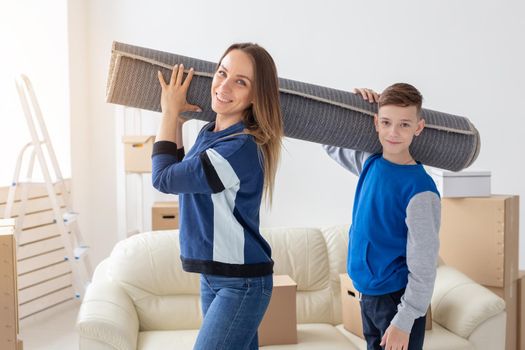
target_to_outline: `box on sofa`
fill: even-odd
[[[345,329],[358,336],[363,339],[363,328],[360,307],[360,302],[358,297],[358,293],[348,275],[349,274],[340,274],[341,295],[342,311],[342,320]]]
[[[297,284],[289,275],[273,275],[273,287],[272,296],[268,308],[258,329],[259,343],[260,346],[271,345],[296,344],[297,340],[296,296]]]
[[[345,329],[358,336],[364,339],[360,305],[359,298],[359,293],[355,288],[348,274],[340,274],[341,295],[343,324]],[[431,310],[429,306],[426,319],[425,330],[432,330],[432,321]]]

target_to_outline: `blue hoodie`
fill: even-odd
[[[439,194],[433,181],[420,163],[411,165],[401,165],[390,162],[378,154],[374,154],[331,146],[323,146],[328,154],[341,165],[359,177],[354,202],[352,217],[352,224],[349,235],[348,272],[357,290],[366,295],[385,295],[405,288],[398,310],[391,323],[409,334],[415,319],[425,315],[430,302],[434,286],[439,248],[439,233],[441,210]]]

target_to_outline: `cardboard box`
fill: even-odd
[[[516,279],[510,286],[505,288],[501,288],[485,286],[490,290],[505,300],[507,317],[506,322],[506,341],[505,350],[517,350],[518,332],[518,282]]]
[[[0,349],[5,350],[17,350],[18,320],[17,279],[16,260],[16,244],[14,236],[14,219],[8,219],[6,220],[0,220],[0,310],[2,310],[0,313]]]
[[[459,172],[455,172],[434,168],[429,168],[429,173],[434,180],[442,198],[449,197],[486,197],[491,195],[491,171],[480,171],[464,170]]]
[[[363,339],[364,339],[359,293],[355,288],[348,274],[340,274],[341,295],[343,324],[345,329]],[[432,330],[432,318],[430,306],[427,313],[425,328],[427,330]]]
[[[519,271],[518,288],[518,309],[517,313],[518,321],[517,323],[518,337],[517,341],[519,350],[525,350],[525,271]]]
[[[155,136],[153,135],[142,135],[140,136],[124,136],[122,140],[124,144],[125,166],[125,172],[147,173],[152,171],[152,165],[151,158]]]
[[[340,274],[341,295],[342,307],[342,316],[344,328],[350,332],[364,339],[359,294],[348,275],[349,274]]]
[[[259,346],[274,345],[293,344],[297,344],[297,328],[296,305],[296,294],[297,286],[296,282],[287,275],[273,275],[273,289],[270,303],[261,323],[258,330]]]
[[[179,229],[179,209],[178,202],[174,201],[172,202],[155,202],[152,208],[152,230],[160,230]]]
[[[519,202],[519,196],[505,195],[494,195],[490,197],[468,198],[442,198],[442,208],[440,238],[440,255],[446,264],[456,268],[480,284],[487,286],[503,288],[509,288],[513,282],[517,280],[518,274]]]

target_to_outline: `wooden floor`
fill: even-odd
[[[76,301],[70,301],[27,318],[20,321],[20,336],[23,341],[23,345],[24,350],[71,350],[79,348],[78,341],[78,335],[75,329],[76,320],[80,304]]]

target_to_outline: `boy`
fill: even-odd
[[[361,308],[364,335],[369,349],[405,350],[422,349],[424,338],[426,313],[432,294],[435,280],[439,245],[440,199],[436,186],[421,164],[412,158],[409,148],[412,140],[422,132],[425,122],[420,116],[422,97],[416,88],[408,84],[400,83],[388,87],[380,96],[368,89],[354,90],[370,102],[378,102],[378,112],[374,117],[375,126],[382,148],[382,154],[373,154],[330,146],[323,146],[328,154],[341,165],[359,177],[354,202],[350,234],[347,269],[355,287],[361,294]]]

